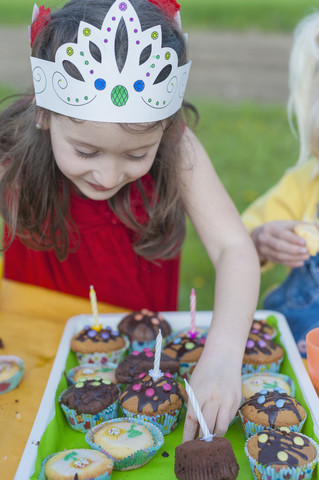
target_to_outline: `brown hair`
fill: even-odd
[[[0,184],[0,212],[11,231],[10,238],[4,240],[6,249],[16,233],[26,245],[39,250],[54,249],[58,259],[65,259],[68,253],[76,248],[80,240],[78,230],[69,213],[70,186],[69,181],[59,170],[53,157],[49,130],[36,130],[36,119],[39,111],[35,104],[33,95],[25,95],[8,107],[0,116],[0,164],[2,172]],[[136,232],[134,248],[136,253],[148,259],[171,258],[179,251],[185,236],[185,216],[178,186],[179,161],[180,157],[179,147],[185,124],[194,114],[195,124],[198,118],[196,108],[184,102],[182,110],[166,120],[162,139],[153,164],[149,172],[154,181],[154,197],[156,201],[150,202],[140,179],[136,182],[144,203],[149,219],[146,224],[140,224],[136,219],[131,209],[130,198],[131,184],[126,185],[107,202],[123,223]],[[82,19],[100,28],[108,9],[113,4],[113,0],[72,0],[58,11],[51,13],[49,22],[34,42],[32,56],[52,61],[59,46],[67,42],[75,41],[79,23]],[[130,0],[138,13],[143,29],[156,25],[162,25],[163,45],[172,47],[177,51],[180,65],[186,62],[186,51],[183,37],[174,23],[164,12],[146,0]],[[118,45],[123,46],[117,50],[117,62],[120,64],[127,48],[127,38],[124,28]],[[137,133],[142,129],[158,128],[158,122],[147,125],[135,124],[121,126]],[[44,119],[56,114],[41,109]]]

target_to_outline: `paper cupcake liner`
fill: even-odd
[[[247,439],[251,437],[253,435],[265,429],[269,429],[273,428],[253,422],[244,417],[240,410],[238,410],[241,419],[245,434],[245,435]],[[305,417],[299,424],[293,425],[286,425],[291,431],[296,432],[300,432],[305,422],[307,417],[307,413],[305,411]],[[278,427],[280,426],[279,424]]]
[[[47,480],[47,478],[45,474],[45,465],[49,459],[53,456],[57,453],[59,453],[60,452],[56,452],[55,454],[52,454],[46,457],[42,462],[41,469],[38,478],[38,480]],[[91,480],[110,480],[112,475],[112,470],[110,473],[106,472],[102,475],[94,477],[95,478]],[[108,458],[112,459],[111,458],[108,454]]]
[[[286,392],[292,397],[295,397],[295,385],[293,381],[290,377],[286,375],[281,373],[267,372],[263,372],[262,375],[267,376],[271,376],[280,378],[287,383],[290,388],[290,392]],[[257,377],[258,378],[259,373],[252,373],[248,374],[243,374],[241,377],[242,383],[246,380],[247,380],[253,377]],[[260,389],[266,389],[269,391],[273,390],[274,388],[278,388],[278,385],[273,385],[270,384],[266,385],[261,385]],[[241,401],[245,401],[244,396]],[[282,388],[284,391],[284,387],[279,387]]]
[[[113,363],[109,362],[108,361],[105,365],[95,364],[92,363],[84,364],[79,365],[69,370],[67,374],[67,378],[70,385],[77,383],[74,379],[74,377],[79,370],[96,368],[102,368],[106,372],[114,372],[117,367],[117,365]],[[100,373],[96,371],[95,376],[100,376]],[[83,377],[85,377],[85,374],[83,374]],[[110,379],[112,381],[110,376],[109,380]],[[115,376],[115,372],[114,374],[114,378]]]
[[[148,422],[154,425],[161,431],[163,435],[167,435],[175,429],[178,424],[179,415],[181,411],[181,407],[170,414],[167,413],[154,415],[148,415],[133,413],[122,407],[121,408],[124,416],[132,419],[136,419],[141,420],[145,422]]]
[[[244,363],[243,362],[241,372],[243,376],[243,374],[256,373],[262,373],[266,372],[279,373],[280,367],[282,363],[283,359],[283,357],[275,362],[273,362],[265,364],[254,364]]]
[[[24,370],[24,363],[22,359],[16,356],[12,355],[4,355],[0,356],[0,361],[8,362],[12,362],[17,364],[19,368],[19,371],[7,379],[0,382],[0,394],[6,393],[16,388],[19,384],[21,380]]]
[[[163,435],[159,428],[151,423],[136,419],[126,417],[124,418],[120,417],[100,424],[93,428],[86,434],[85,439],[89,446],[94,449],[99,450],[108,455],[114,461],[114,470],[132,470],[141,467],[150,461],[164,443]],[[104,450],[100,445],[94,443],[93,439],[95,433],[107,423],[112,423],[115,422],[127,422],[136,423],[143,426],[149,430],[152,435],[154,442],[154,446],[136,451],[131,455],[122,459],[117,459]]]
[[[189,382],[193,371],[195,367],[197,362],[192,362],[186,363],[188,362],[184,362],[180,364],[179,375],[180,378],[184,380],[186,379]]]
[[[59,396],[59,402],[64,413],[69,424],[74,430],[85,433],[92,428],[97,425],[107,420],[110,420],[118,416],[119,402],[117,400],[106,408],[100,412],[96,414],[84,414],[86,413],[78,414],[75,410],[70,408],[62,403],[60,401],[64,392]]]
[[[245,452],[248,459],[253,476],[255,480],[310,480],[317,463],[319,454],[318,446],[315,441],[311,438],[304,435],[311,443],[315,446],[317,454],[315,459],[311,462],[303,466],[293,467],[284,467],[278,470],[271,466],[264,466],[257,461],[249,454],[247,446],[248,440],[246,441],[245,446]]]
[[[75,352],[79,365],[93,363],[97,364],[104,365],[108,363],[114,363],[117,367],[119,363],[120,363],[129,347],[130,343],[127,337],[123,336],[123,338],[125,341],[125,346],[121,349],[109,352],[101,352],[87,353]]]

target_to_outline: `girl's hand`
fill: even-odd
[[[296,234],[294,232],[294,227],[301,222],[299,222],[288,220],[284,220],[280,221],[272,221],[264,224],[253,231],[251,236],[258,252],[261,263],[268,261],[286,266],[292,268],[303,266],[304,262],[309,259],[309,253],[307,249],[305,240]]]
[[[232,352],[225,348],[223,351],[208,354],[204,350],[195,368],[191,377],[190,383],[210,432],[222,436],[225,434],[231,421],[235,416],[241,400],[241,364],[237,359],[232,357]],[[183,434],[183,442],[191,440],[199,436],[203,436],[203,432],[199,431],[199,427],[196,415],[189,400],[188,405]]]

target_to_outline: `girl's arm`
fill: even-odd
[[[241,399],[241,367],[247,338],[255,310],[259,291],[260,271],[257,253],[234,205],[220,182],[207,154],[197,138],[190,130],[186,129],[182,142],[182,151],[181,192],[186,211],[196,230],[216,270],[216,278],[214,312],[205,347],[191,378],[190,382],[211,432],[223,435],[226,431],[230,422],[235,415]],[[191,406],[189,405],[185,423],[183,441],[192,439],[196,436],[197,422],[196,417]]]

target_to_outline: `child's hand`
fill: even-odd
[[[301,222],[287,220],[275,221],[269,222],[255,229],[251,235],[254,243],[258,252],[261,263],[267,261],[284,265],[291,268],[299,267],[303,266],[304,262],[309,259],[309,253],[304,239],[294,233],[294,227]]]
[[[225,348],[221,351],[208,354],[204,350],[191,377],[190,383],[210,432],[222,436],[225,434],[231,421],[235,416],[241,400],[241,364],[236,357],[233,357],[231,351]],[[188,407],[185,422],[183,436],[183,442],[191,440],[203,434],[199,430],[197,418],[190,401],[188,401]]]

